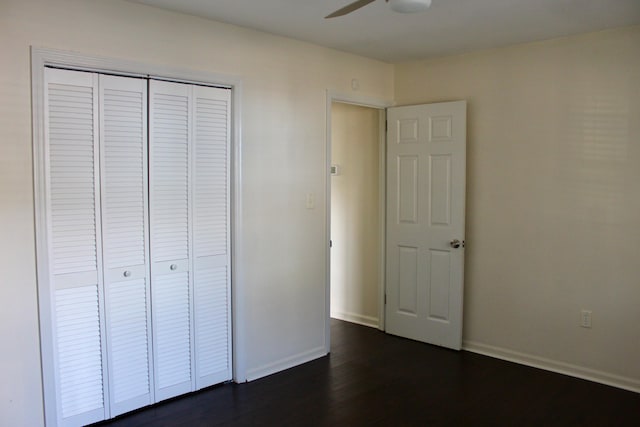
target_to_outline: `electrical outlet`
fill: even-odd
[[[583,310],[585,309],[581,310],[581,315],[580,326],[584,328],[591,328],[592,326],[592,312],[589,310]]]

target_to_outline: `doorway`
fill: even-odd
[[[326,351],[330,352],[330,317],[370,326],[377,326],[381,330],[433,344],[460,349],[462,334],[462,304],[464,269],[464,239],[466,148],[466,101],[462,101],[389,108],[384,103],[337,96],[327,93],[327,170],[333,173],[327,173],[327,241],[334,246],[327,245],[326,330],[325,340]],[[354,266],[359,273],[371,271],[360,267],[377,261],[353,249],[371,244],[372,240],[356,241],[359,234],[371,237],[372,231],[361,233],[361,222],[373,212],[370,203],[368,209],[344,208],[367,191],[343,178],[340,188],[333,184],[350,169],[353,176],[353,167],[348,165],[349,158],[369,157],[355,149],[355,154],[349,154],[350,148],[340,147],[341,132],[347,141],[363,130],[357,124],[359,120],[346,113],[367,110],[377,111],[379,119],[378,216],[378,255],[378,318],[371,317],[371,307],[366,305],[371,288],[359,293],[351,287],[355,279],[367,276],[350,273]],[[438,232],[424,234],[428,254],[413,244],[400,244],[390,239],[387,221],[397,225],[430,225]],[[392,327],[399,312],[440,324],[437,328],[417,327],[424,335],[411,334],[411,325],[403,323],[399,329]],[[426,156],[415,153],[396,153],[400,146],[410,150],[426,151]],[[396,140],[394,151],[386,146],[387,137]],[[370,176],[364,180],[368,186],[374,179]],[[392,292],[388,302],[386,291]],[[405,261],[403,265],[397,265],[399,260]],[[389,117],[387,132],[387,113]]]
[[[330,252],[330,317],[372,327],[383,329],[383,292],[384,264],[383,260],[384,238],[384,196],[385,192],[384,161],[384,109],[345,102],[332,101],[330,107],[330,193],[330,237],[332,246]]]

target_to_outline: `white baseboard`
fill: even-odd
[[[485,344],[465,340],[463,343],[463,350],[529,366],[575,377],[635,392],[640,394],[640,380],[625,377],[572,364],[558,361]]]
[[[331,311],[331,317],[340,320],[342,320],[370,327],[377,328],[379,327],[379,319],[376,317],[360,315],[358,314],[345,312],[335,311]]]
[[[305,352],[278,360],[247,371],[247,381],[252,381],[293,367],[316,359],[324,356],[327,354],[325,350],[324,345]]]

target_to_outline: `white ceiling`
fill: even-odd
[[[328,20],[323,17],[355,0],[129,0],[301,40],[388,62],[400,62],[545,39],[630,25],[640,24],[640,0],[433,0],[431,8],[424,12],[413,14],[401,14],[392,11],[384,0],[378,0],[349,15]]]

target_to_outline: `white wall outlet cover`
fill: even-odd
[[[592,326],[592,312],[589,310],[581,310],[581,315],[580,326],[586,328],[591,328]]]

